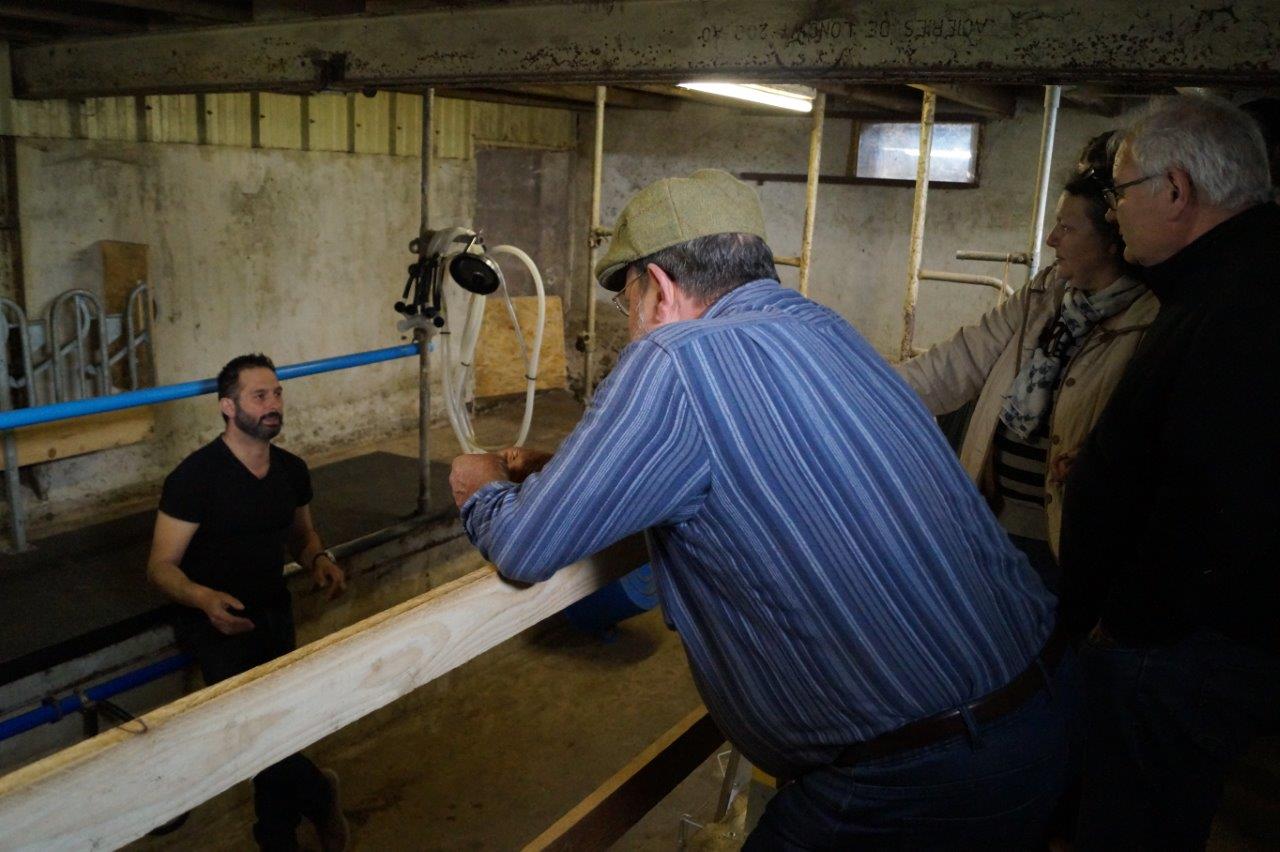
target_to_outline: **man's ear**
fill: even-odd
[[[1169,170],[1165,176],[1165,183],[1162,187],[1162,192],[1167,193],[1167,197],[1171,206],[1171,216],[1176,217],[1180,215],[1193,203],[1193,185],[1187,173],[1181,169],[1175,168]]]
[[[235,404],[234,400],[228,397],[222,397],[218,399],[220,411],[228,418],[234,418],[235,414]]]
[[[655,299],[656,320],[660,323],[669,322],[679,318],[680,307],[683,295],[676,284],[665,271],[655,264],[649,263],[646,269],[656,288]]]

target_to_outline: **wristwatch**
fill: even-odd
[[[311,570],[315,571],[316,563],[322,556],[327,558],[336,565],[337,563],[337,559],[331,550],[325,549],[316,554],[313,558],[311,565]]]

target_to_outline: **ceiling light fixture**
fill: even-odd
[[[677,85],[681,88],[788,110],[805,113],[811,112],[816,94],[814,90],[799,86],[747,84],[716,82],[682,82]]]

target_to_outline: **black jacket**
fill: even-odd
[[[1077,632],[1089,631],[1100,615],[1105,629],[1125,644],[1168,644],[1199,628],[1208,628],[1280,654],[1280,331],[1280,207],[1264,203],[1227,220],[1165,262],[1147,270],[1146,281],[1161,302],[1159,312],[1074,465],[1066,484],[1061,554],[1064,577],[1062,623]]]

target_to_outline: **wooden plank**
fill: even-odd
[[[701,705],[666,732],[636,757],[525,847],[525,852],[542,852],[546,850],[595,850],[609,848],[725,742],[725,737]]]
[[[309,151],[346,151],[348,143],[347,136],[347,123],[348,101],[345,95],[327,93],[309,97]]]
[[[108,314],[122,314],[125,310],[129,293],[140,284],[148,281],[148,246],[144,244],[110,240],[98,241],[102,270],[104,304]]]
[[[263,92],[260,96],[260,145],[264,148],[300,149],[302,145],[301,121],[302,117],[301,96],[270,93]]]
[[[525,363],[503,299],[492,297],[486,300],[484,318],[475,358],[475,396],[480,398],[522,393],[526,391]],[[549,296],[546,301],[546,316],[536,386],[540,390],[567,387],[563,312],[560,296]],[[512,298],[520,326],[527,342],[531,345],[536,327],[536,296]]]
[[[252,99],[249,92],[225,94],[209,94],[205,96],[207,131],[206,144],[244,147],[250,147],[252,139]]]
[[[197,692],[142,716],[140,721],[108,731],[0,778],[0,824],[6,849],[94,849],[118,847],[300,749],[378,709],[512,637],[637,566],[647,558],[642,539],[634,537],[560,571],[549,581],[524,588],[504,580],[488,567],[359,622],[270,663]]]
[[[147,139],[154,142],[183,143],[195,144],[201,142],[199,128],[202,122],[199,113],[198,98],[193,95],[161,95],[146,97],[147,129]]]
[[[154,425],[154,410],[149,407],[138,407],[66,421],[60,421],[19,429],[16,433],[19,466],[41,463],[138,443],[152,436]],[[3,458],[0,458],[0,470],[4,469]]]

